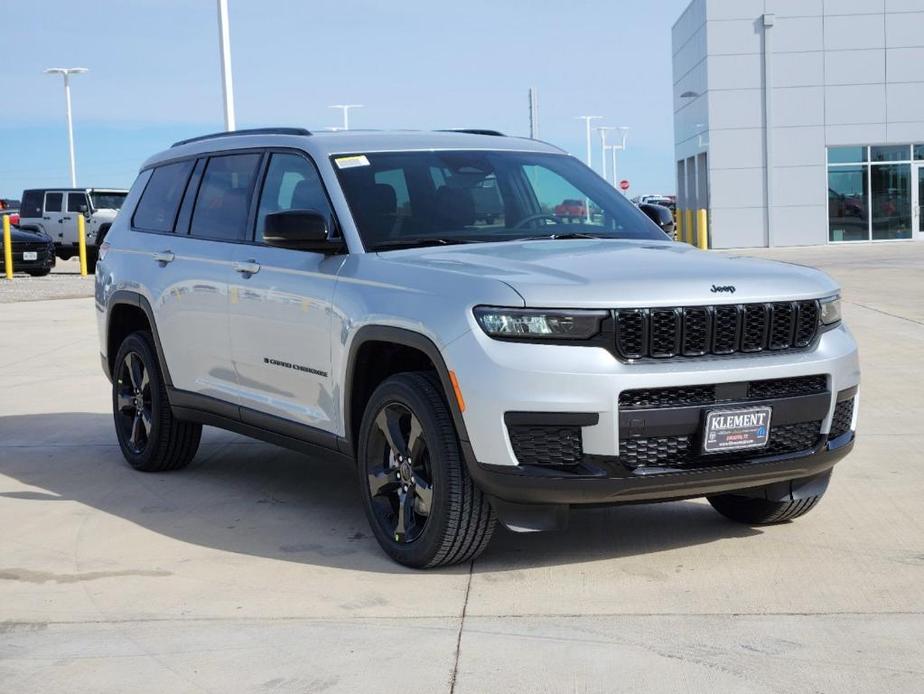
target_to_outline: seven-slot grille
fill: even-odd
[[[625,359],[692,357],[707,355],[723,355],[806,348],[813,343],[817,333],[819,314],[818,301],[801,301],[710,306],[637,309],[620,309],[615,312],[616,334],[615,338],[617,355]]]

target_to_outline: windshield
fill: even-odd
[[[128,193],[120,192],[94,192],[90,194],[94,209],[120,209]]]
[[[666,236],[626,198],[580,162],[568,155],[504,151],[416,151],[334,156],[332,161],[366,250],[372,250],[440,244],[478,242],[497,242],[528,238],[607,238],[665,240]]]

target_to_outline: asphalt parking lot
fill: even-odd
[[[426,572],[407,571],[385,559],[366,527],[352,470],[209,428],[192,466],[178,473],[138,475],[123,462],[112,430],[108,385],[99,367],[92,298],[0,304],[0,691],[184,692],[189,691],[483,692],[487,691],[908,692],[924,690],[924,333],[924,243],[763,251],[759,254],[823,267],[844,284],[846,319],[860,341],[863,372],[858,443],[853,454],[837,468],[828,494],[816,510],[795,523],[752,529],[725,521],[702,500],[574,513],[568,531],[523,536],[500,530],[486,553],[471,565]]]

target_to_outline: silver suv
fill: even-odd
[[[180,469],[195,457],[203,423],[311,453],[328,452],[358,466],[359,491],[371,528],[385,552],[403,565],[429,567],[471,560],[487,546],[497,520],[518,532],[560,528],[572,507],[705,496],[725,517],[748,524],[783,522],[808,512],[825,492],[832,467],[853,448],[859,375],[856,343],[840,319],[839,287],[822,272],[794,265],[709,253],[670,241],[642,212],[578,160],[547,144],[488,132],[310,133],[300,129],[266,129],[205,136],[179,143],[146,161],[102,247],[95,279],[102,366],[111,379],[115,428],[124,457],[139,471]],[[563,200],[582,200],[582,215],[558,216]],[[489,215],[479,209],[486,189],[497,190]]]

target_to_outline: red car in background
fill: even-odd
[[[587,208],[583,200],[571,199],[566,199],[554,208],[554,216],[566,219],[581,219],[587,217]]]
[[[13,226],[18,226],[20,221],[19,209],[20,201],[7,199],[0,199],[0,216],[5,215],[9,215],[10,219],[10,224]]]

